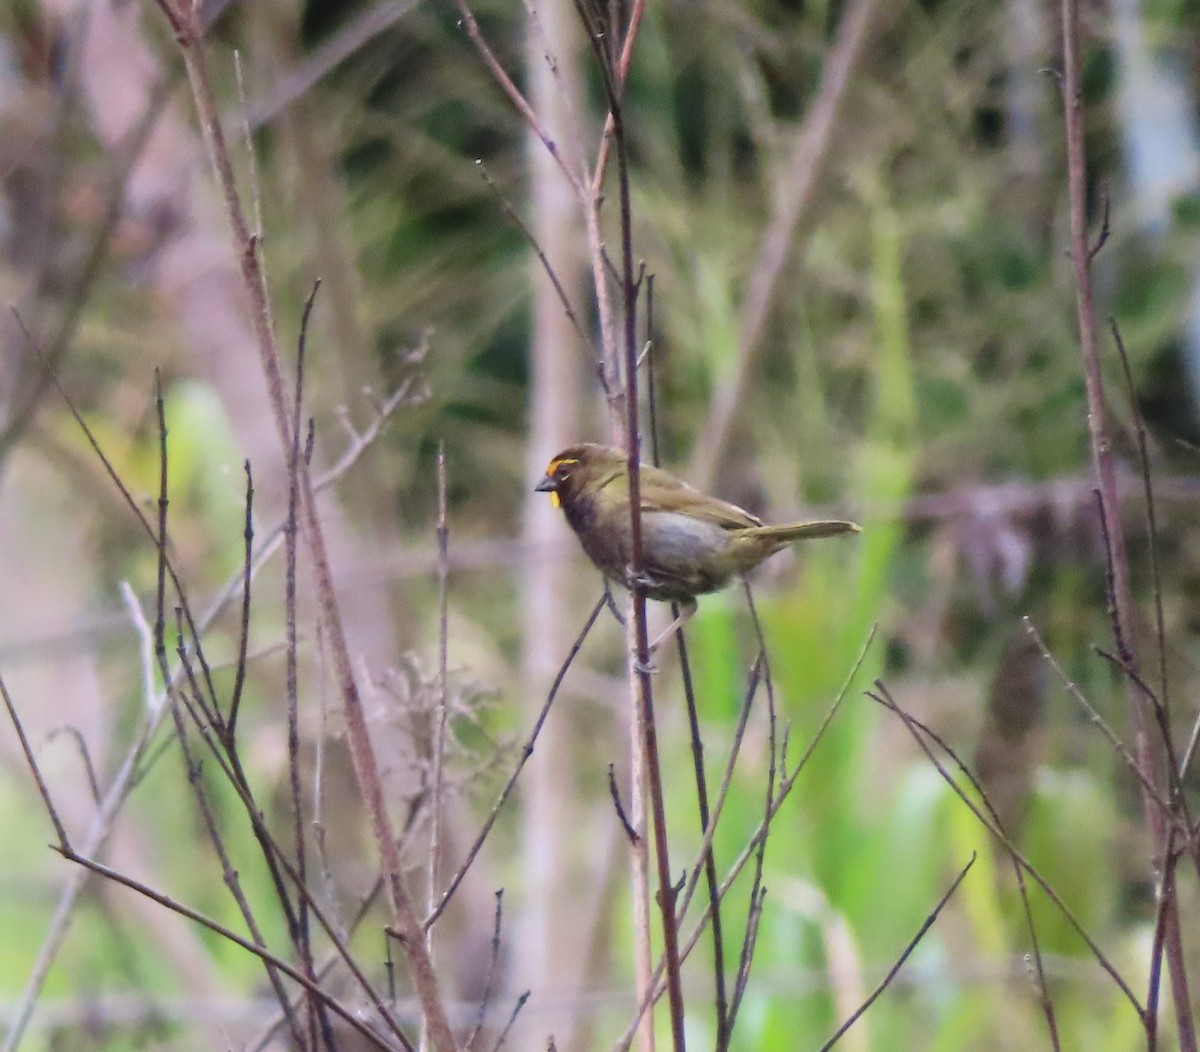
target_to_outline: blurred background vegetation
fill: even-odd
[[[1145,988],[1154,912],[1148,841],[1130,773],[1028,639],[1024,615],[1117,733],[1128,733],[1120,683],[1093,647],[1110,645],[1103,549],[1092,490],[1068,240],[1056,6],[1035,0],[877,0],[829,132],[810,155],[794,149],[853,3],[812,0],[648,4],[627,87],[636,253],[654,279],[653,361],[663,462],[773,521],[827,513],[861,521],[862,539],[778,557],[755,580],[779,708],[798,758],[877,625],[863,668],[782,813],[766,859],[767,914],[734,1048],[815,1048],[880,979],[974,850],[981,860],[899,978],[842,1045],[869,1050],[1049,1047],[1025,962],[1027,936],[1004,860],[894,720],[863,695],[875,676],[974,764],[1015,837],[1138,991]],[[303,300],[320,277],[306,386],[320,463],[333,464],[397,384],[421,390],[338,484],[328,507],[338,572],[378,734],[399,812],[420,793],[394,698],[419,696],[437,657],[436,450],[445,443],[450,522],[450,660],[460,712],[451,855],[463,849],[495,794],[492,744],[520,741],[555,669],[600,585],[561,523],[537,533],[529,489],[554,446],[530,417],[548,402],[577,409],[562,442],[609,434],[586,348],[569,336],[550,350],[575,364],[550,386],[532,353],[545,279],[505,204],[536,228],[541,201],[530,161],[541,149],[473,52],[452,3],[210,3],[213,76],[246,191],[258,180],[264,250],[282,343],[294,347]],[[144,703],[136,638],[117,586],[125,580],[149,603],[156,562],[7,310],[15,306],[134,493],[151,504],[158,484],[152,373],[163,370],[171,438],[173,551],[196,597],[210,596],[240,564],[244,457],[254,462],[262,533],[279,520],[285,493],[230,252],[171,40],[153,4],[19,0],[0,6],[0,582],[0,665],[76,829],[93,807],[79,740],[104,781]],[[1184,742],[1196,713],[1200,570],[1195,522],[1200,376],[1200,6],[1174,0],[1097,0],[1083,10],[1092,225],[1110,233],[1095,263],[1099,315],[1119,322],[1151,437],[1171,696]],[[632,1002],[624,849],[604,779],[627,760],[621,630],[604,617],[552,714],[555,754],[502,818],[449,919],[440,964],[466,1015],[479,991],[496,887],[509,887],[502,1005],[531,987],[515,1047],[607,1048],[626,1026]],[[86,896],[25,1041],[28,1048],[201,1048],[259,1022],[260,967],[246,955],[108,887]],[[0,1027],[21,995],[66,873],[6,727],[0,805]],[[196,863],[197,818],[170,750],[135,794],[107,852],[116,864],[217,915],[231,916],[216,864]],[[1137,1016],[1055,908],[1035,891],[1033,905],[1065,1049],[1142,1048]],[[756,647],[743,596],[736,590],[704,600],[688,634],[712,777],[718,777]],[[656,677],[677,867],[688,863],[699,839],[675,652]],[[1148,654],[1153,611],[1130,395],[1107,339],[1108,391]],[[253,662],[245,717],[255,778],[283,806],[282,660],[269,654]],[[715,844],[728,866],[762,814],[766,725],[756,714]],[[547,50],[521,4],[482,0],[473,7],[502,64],[529,87]],[[747,348],[747,302],[779,204],[803,174],[814,168],[755,347]],[[329,739],[328,812],[352,795],[335,723],[321,715],[322,671],[309,612],[304,723],[308,746]],[[596,138],[601,90],[576,32],[558,57],[584,143]],[[360,894],[374,877],[364,830],[343,820],[331,827],[336,882]],[[253,647],[282,639],[280,568],[270,565],[256,584]],[[685,969],[694,1046],[712,1044],[704,946]],[[561,272],[589,329],[582,228],[570,227]],[[530,581],[553,564],[557,636],[532,627]],[[739,382],[737,404],[715,458],[700,454],[722,392]],[[738,884],[725,923],[735,948],[747,906]],[[215,628],[210,653],[232,655],[236,621]],[[615,187],[609,185],[605,235],[616,245]],[[1187,885],[1184,931],[1198,903]]]

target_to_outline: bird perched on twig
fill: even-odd
[[[630,494],[627,455],[622,449],[587,443],[568,447],[552,459],[535,490],[550,493],[555,504],[561,508],[587,555],[607,579],[631,588],[637,583],[648,598],[679,603],[680,615],[651,645],[652,652],[696,612],[696,596],[716,591],[794,541],[860,532],[858,524],[841,520],[825,520],[769,526],[741,508],[698,491],[669,472],[647,465],[640,466],[640,494],[643,567],[635,582],[631,567],[631,537]]]

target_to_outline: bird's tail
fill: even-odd
[[[861,527],[851,521],[837,520],[819,520],[771,526],[749,527],[739,531],[740,535],[747,538],[758,537],[775,541],[782,545],[792,541],[822,538],[861,532]]]

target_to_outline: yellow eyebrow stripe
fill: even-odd
[[[546,470],[546,475],[551,475],[556,471],[559,466],[579,463],[578,459],[571,458],[552,459]]]

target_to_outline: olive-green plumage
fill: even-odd
[[[804,522],[770,527],[739,507],[704,494],[664,470],[642,464],[640,471],[640,496],[643,545],[642,587],[649,598],[678,602],[693,609],[695,596],[718,590],[793,541],[858,532],[857,524],[841,520]],[[623,450],[595,444],[581,444],[564,449],[551,462],[536,489],[552,493],[591,560],[608,579],[630,586],[631,530],[627,460]]]

